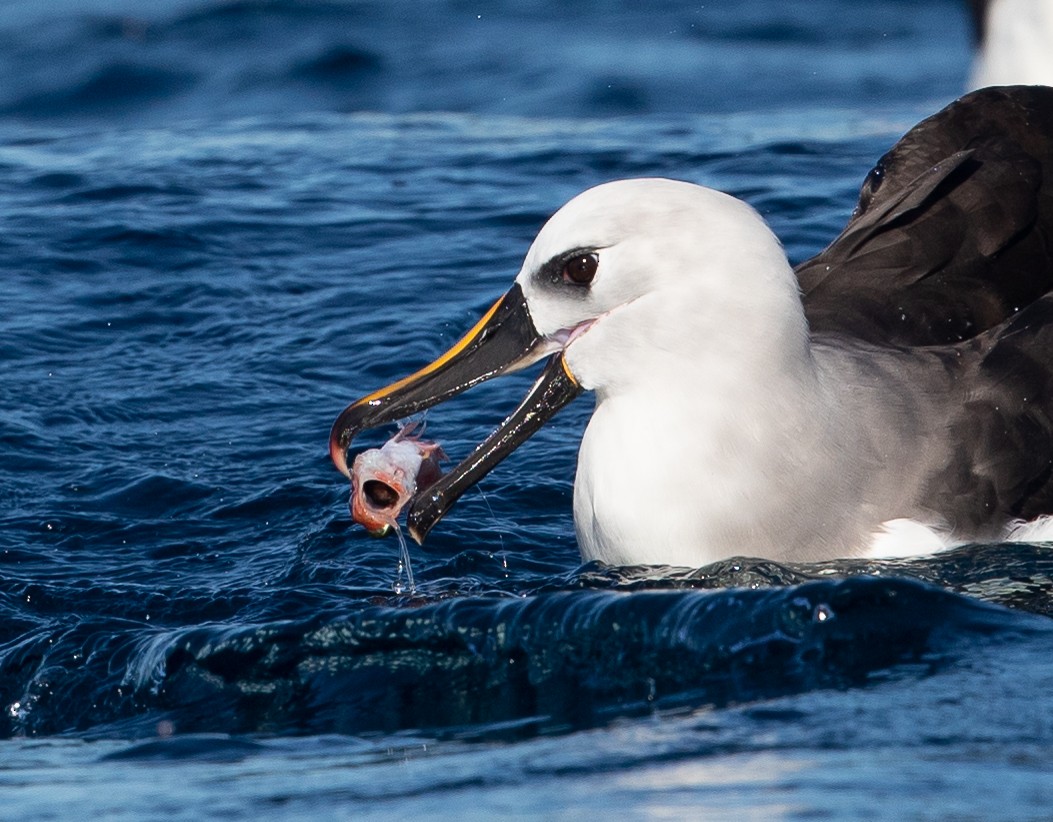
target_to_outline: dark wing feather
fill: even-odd
[[[965,345],[980,356],[972,362],[963,378],[968,380],[967,399],[947,422],[952,439],[963,444],[952,460],[928,477],[925,499],[936,510],[954,521],[948,523],[970,534],[983,535],[986,528],[1013,519],[1029,521],[1053,511],[1053,309],[1053,294],[1020,311],[1009,323]],[[954,349],[947,348],[948,359],[955,359]],[[998,528],[986,535],[998,536]]]
[[[987,88],[965,96],[911,129],[878,163],[863,183],[858,205],[843,232],[826,250],[796,268],[812,331],[845,334],[873,342],[906,345],[936,345],[963,341],[1008,320],[1015,312],[1053,290],[1053,87],[1017,87]]]

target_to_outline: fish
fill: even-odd
[[[405,425],[381,447],[365,450],[355,457],[351,473],[351,490],[349,506],[353,520],[365,527],[372,536],[384,537],[396,528],[399,515],[414,496],[436,482],[443,475],[439,462],[447,458],[439,444],[420,439],[423,429],[417,422]]]

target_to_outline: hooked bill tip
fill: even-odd
[[[352,477],[347,462],[347,456],[346,449],[341,443],[341,437],[334,434],[330,439],[329,448],[329,452],[331,460],[338,471],[348,478]]]

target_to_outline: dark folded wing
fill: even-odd
[[[969,389],[962,404],[951,412],[945,422],[952,441],[962,444],[948,462],[936,467],[928,477],[924,497],[934,509],[944,514],[951,525],[974,535],[984,534],[984,526],[1014,519],[1028,521],[1053,512],[1053,295],[1048,295],[1016,314],[1009,323],[965,346],[980,355],[967,374]],[[956,350],[947,347],[944,355],[953,361]],[[987,535],[998,536],[997,530]]]
[[[843,232],[826,250],[797,267],[807,315],[813,331],[845,334],[880,343],[927,345],[959,342],[1001,323],[1053,289],[1053,87],[1017,87],[987,88],[965,96],[911,129],[878,163],[863,182],[858,205]]]

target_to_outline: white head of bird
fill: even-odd
[[[723,193],[684,182],[662,179],[635,179],[612,182],[588,190],[568,202],[544,226],[530,248],[517,279],[522,288],[537,331],[545,337],[567,340],[566,359],[578,382],[602,396],[652,380],[673,377],[687,366],[697,371],[707,359],[719,370],[731,366],[738,371],[746,360],[759,368],[807,350],[807,331],[795,277],[780,244],[761,217],[748,204]],[[588,254],[594,257],[594,273],[584,282],[575,282],[565,266]]]

